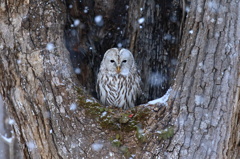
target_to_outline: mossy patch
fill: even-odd
[[[144,126],[147,119],[150,114],[150,110],[147,108],[139,110],[137,108],[133,108],[128,110],[123,110],[118,108],[112,107],[104,107],[99,104],[95,102],[88,102],[88,97],[80,96],[79,99],[79,105],[85,109],[86,115],[95,119],[98,121],[102,128],[114,131],[118,131],[120,130],[126,132],[128,132],[137,130],[137,125],[140,124]]]
[[[123,110],[119,108],[113,107],[104,107],[95,101],[91,96],[82,95],[86,93],[82,93],[80,89],[79,95],[80,94],[79,98],[78,103],[80,107],[78,108],[85,108],[83,109],[87,116],[91,118],[96,120],[102,128],[107,130],[111,132],[110,140],[113,146],[117,147],[121,150],[125,157],[129,157],[135,153],[136,149],[131,146],[135,144],[139,146],[151,139],[153,135],[158,137],[159,140],[165,140],[171,138],[174,134],[174,129],[172,125],[162,130],[158,130],[154,132],[148,132],[150,131],[145,132],[145,128],[147,124],[148,119],[154,115],[151,109],[147,107],[135,107],[131,109],[127,110]]]
[[[165,140],[170,138],[173,137],[174,133],[174,129],[173,126],[170,126],[162,130],[157,130],[156,133],[160,140]]]

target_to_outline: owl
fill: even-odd
[[[116,48],[112,48],[107,50],[104,56],[100,66],[99,72],[97,76],[97,81],[96,90],[101,103],[106,106],[113,106],[118,107],[124,109],[128,109],[134,107],[136,102],[137,96],[141,94],[141,90],[140,85],[141,79],[137,71],[137,70],[134,58],[132,54],[129,50],[122,48],[120,49]]]

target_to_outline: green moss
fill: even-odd
[[[121,146],[120,149],[126,158],[129,158],[131,155],[131,153],[128,147],[126,146]]]
[[[87,116],[94,118],[98,121],[102,128],[107,129],[114,131],[124,131],[126,132],[135,131],[137,127],[137,124],[140,124],[145,125],[144,120],[145,122],[147,118],[150,113],[149,109],[138,110],[135,108],[128,110],[122,110],[118,108],[112,107],[104,107],[97,103],[93,102],[86,102],[86,98],[87,99],[91,97],[85,96],[80,95],[83,94],[82,90],[79,89],[78,92],[80,94],[78,102],[80,106],[84,108]]]
[[[113,128],[113,130],[120,130],[126,132],[135,131],[137,127],[138,124],[145,125],[144,121],[145,122],[146,121],[148,114],[144,112],[138,111],[134,109],[133,109],[129,111],[123,111],[119,113],[119,110],[115,109],[112,111],[106,111],[106,114],[103,118],[102,116],[100,117],[101,123],[100,123],[102,127],[107,128]],[[149,110],[145,112],[147,112],[149,113]],[[101,120],[102,119],[104,120]]]
[[[121,141],[120,141],[116,139],[112,140],[112,142],[113,146],[118,147],[120,147],[122,145]]]
[[[160,140],[165,140],[170,138],[173,137],[174,133],[174,128],[171,126],[163,130],[159,130],[155,132],[157,133]]]
[[[94,102],[88,102],[91,97],[83,94],[86,94],[80,89],[78,89],[79,96],[78,99],[78,103],[80,107],[84,108],[84,110],[87,116],[97,121],[103,129],[106,129],[111,131],[114,132],[115,136],[113,134],[110,138],[112,145],[117,147],[120,148],[124,155],[125,156],[130,156],[132,150],[129,149],[124,143],[124,138],[126,134],[130,132],[135,133],[135,136],[137,140],[136,142],[141,144],[142,143],[146,142],[148,137],[149,136],[153,135],[153,133],[145,134],[143,131],[149,116],[150,115],[152,114],[150,109],[146,108],[142,109],[133,108],[128,110],[123,110],[118,108],[112,107],[104,107],[98,103]],[[173,136],[174,132],[173,127],[168,127],[168,128],[156,132],[159,138],[164,140],[169,138]]]
[[[137,126],[136,137],[138,141],[138,143],[143,143],[147,141],[147,137],[142,128],[140,127],[142,126]]]
[[[122,134],[116,134],[115,138],[111,137],[110,140],[113,146],[118,147],[118,148],[122,146],[124,144],[122,142],[123,138]]]
[[[151,115],[151,111],[149,109],[145,108],[146,109],[141,109],[133,108],[129,110],[123,110],[118,108],[112,107],[104,107],[97,103],[93,102],[85,102],[89,100],[85,100],[87,99],[91,99],[91,97],[85,96],[79,96],[79,102],[80,107],[84,108],[85,112],[87,116],[96,120],[104,130],[105,129],[112,131],[117,135],[115,137],[111,137],[110,141],[112,142],[112,145],[117,147],[121,149],[123,149],[123,151],[122,151],[125,156],[129,156],[130,152],[130,151],[124,144],[124,137],[125,137],[124,133],[135,132],[137,140],[140,144],[146,141],[146,137],[145,134],[141,133],[142,129],[145,125],[149,115]],[[82,91],[78,93],[82,94]]]

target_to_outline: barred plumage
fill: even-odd
[[[133,55],[128,49],[122,49],[112,48],[107,50],[102,60],[98,75],[97,80],[96,90],[101,103],[107,106],[113,106],[121,108],[126,109],[134,107],[137,97],[141,92],[140,83],[141,79],[137,71]]]

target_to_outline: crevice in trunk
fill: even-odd
[[[79,1],[73,0],[71,1],[66,1],[68,18],[65,28],[65,36],[66,46],[70,53],[73,67],[81,83],[89,93],[96,97],[96,93],[95,88],[96,78],[101,61],[106,50],[113,47],[123,47],[131,50],[134,56],[142,78],[142,87],[144,95],[140,97],[137,104],[141,104],[153,99],[161,97],[167,90],[170,86],[174,77],[174,72],[177,62],[179,39],[179,31],[182,12],[180,8],[180,2],[176,0],[166,1],[152,1],[141,0],[140,2],[124,0],[123,1],[111,0],[110,1],[100,0],[93,1],[85,0]],[[94,19],[98,15],[102,16],[102,24],[96,23]],[[139,22],[140,17],[144,21],[143,23]]]

